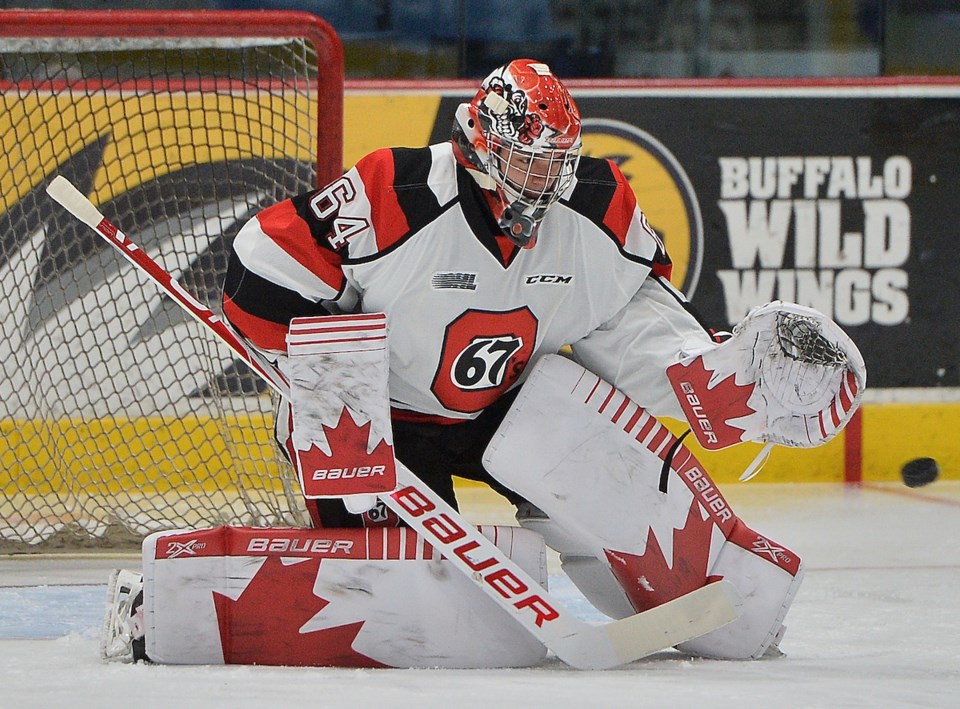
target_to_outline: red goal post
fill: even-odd
[[[342,172],[344,69],[341,43],[328,23],[308,13],[264,11],[58,11],[0,11],[0,345],[0,552],[116,545],[154,530],[226,523],[293,524],[304,522],[299,490],[271,438],[273,404],[256,377],[51,200],[43,190],[57,174],[66,176],[208,307],[219,311],[219,293],[230,243],[241,223],[263,206],[331,179]]]

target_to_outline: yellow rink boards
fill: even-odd
[[[0,487],[4,496],[24,494],[44,495],[65,486],[76,492],[166,492],[174,488],[228,490],[241,482],[247,485],[265,472],[274,474],[279,490],[281,477],[273,450],[271,416],[267,415],[221,420],[200,417],[46,422],[4,421],[0,428]],[[952,433],[960,424],[960,403],[867,403],[862,409],[860,468],[864,482],[899,481],[901,465],[916,457],[931,457],[939,461],[942,479],[960,479],[960,441]],[[817,449],[776,448],[755,482],[844,482],[851,478],[848,430],[829,443]],[[759,444],[745,444],[719,452],[705,452],[687,438],[688,444],[717,483],[734,483],[760,450]],[[37,451],[26,450],[27,440],[44,440],[53,452],[36,458]],[[674,434],[686,429],[677,422],[667,422]]]

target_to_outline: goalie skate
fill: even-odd
[[[108,582],[106,612],[101,633],[101,656],[104,661],[133,662],[146,659],[144,633],[143,588],[143,575],[133,571],[119,569],[113,571]]]

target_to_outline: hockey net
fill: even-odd
[[[296,480],[272,442],[273,401],[256,378],[97,236],[49,199],[43,189],[59,173],[74,183],[112,220],[206,305],[217,312],[230,241],[244,221],[259,208],[333,178],[342,171],[343,60],[340,42],[327,24],[310,14],[275,12],[2,12],[0,21],[0,345],[0,552],[123,545],[155,530],[223,524],[302,524],[305,520]]]

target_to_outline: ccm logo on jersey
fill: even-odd
[[[313,471],[312,479],[316,481],[321,480],[330,480],[360,478],[379,476],[385,475],[385,465],[376,465],[374,466],[360,466],[348,468],[336,468],[318,469]]]
[[[571,283],[573,276],[571,275],[543,274],[527,275],[525,281],[526,285],[543,284],[557,284],[566,285]]]
[[[255,538],[248,541],[247,552],[264,553],[279,553],[292,552],[318,554],[331,554],[339,552],[345,554],[351,553],[354,542],[350,540],[343,540],[304,538]]]
[[[695,391],[693,385],[685,381],[680,381],[680,388],[690,406],[692,413],[696,419],[698,425],[704,432],[704,441],[712,443],[719,443],[718,439],[713,429],[712,424],[705,413],[699,398],[694,392]]]

